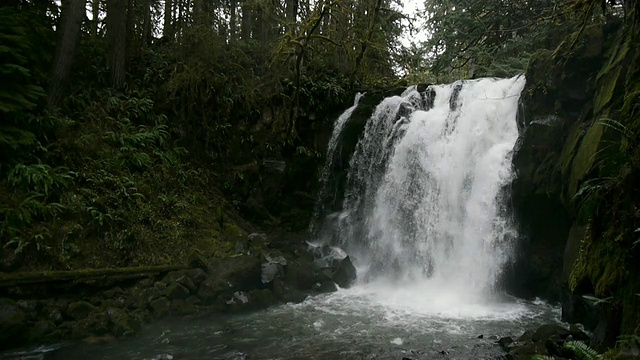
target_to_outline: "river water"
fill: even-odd
[[[497,294],[484,302],[470,302],[453,293],[440,292],[441,284],[399,284],[369,283],[333,293],[312,297],[299,304],[288,304],[256,312],[234,315],[208,315],[197,318],[160,321],[145,327],[137,336],[106,344],[92,345],[80,343],[41,348],[41,353],[31,350],[29,356],[8,356],[17,359],[166,359],[367,359],[500,359],[504,354],[495,342],[498,336],[519,336],[527,328],[558,320],[559,310],[542,302],[528,302]]]

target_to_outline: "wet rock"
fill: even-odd
[[[76,339],[83,339],[93,335],[98,336],[108,334],[110,329],[109,324],[109,318],[106,312],[96,309],[81,320],[73,322],[67,322],[63,324],[63,327],[70,328],[72,337]]]
[[[342,288],[347,288],[351,286],[356,279],[356,270],[349,257],[349,255],[340,261],[333,274],[333,279],[336,284]]]
[[[177,282],[173,282],[166,288],[165,295],[168,299],[172,300],[181,299],[186,299],[189,295],[189,289],[182,285]]]
[[[287,265],[286,259],[281,255],[274,255],[267,254],[263,256],[263,261],[261,265],[261,280],[263,284],[267,284],[272,282],[276,276],[283,273],[283,267]]]
[[[296,261],[292,261],[287,267],[285,273],[285,281],[291,288],[301,290],[312,290],[316,282],[316,275],[313,270],[310,262],[307,262],[302,259],[296,259]]]
[[[221,259],[214,259],[208,264],[209,269],[207,280],[214,279],[218,281],[230,284],[230,287],[237,290],[246,291],[262,287],[261,274],[261,263],[259,258],[255,256],[245,255],[239,255]]]
[[[508,359],[519,360],[529,360],[532,356],[537,355],[547,355],[547,350],[544,342],[540,342],[536,343],[525,343],[521,345],[511,346],[511,347],[507,356]]]
[[[590,339],[589,335],[586,333],[583,326],[579,324],[571,324],[569,328],[570,335],[571,335],[574,340],[585,341],[589,341]]]
[[[266,308],[274,305],[278,303],[278,299],[273,293],[273,292],[267,289],[257,289],[249,292],[248,295],[251,300],[252,306],[253,309],[257,309]]]
[[[120,309],[116,308],[109,308],[105,311],[109,319],[109,327],[110,333],[118,337],[126,336],[134,333],[138,325],[128,313]]]
[[[485,337],[483,336],[485,335],[481,334],[477,336],[478,339],[482,339]]]
[[[51,321],[56,325],[60,325],[63,321],[63,317],[61,311],[57,308],[51,308],[44,311],[48,313],[47,318]]]
[[[556,324],[546,324],[541,326],[533,333],[532,337],[532,341],[535,342],[544,341],[552,337],[558,337],[564,339],[571,334],[569,331],[563,327]]]
[[[197,310],[195,306],[191,303],[190,303],[185,300],[181,299],[178,299],[171,302],[171,306],[170,307],[171,313],[181,315],[187,315],[195,313]]]
[[[0,299],[0,348],[8,348],[15,345],[20,342],[23,341],[25,329],[27,328],[26,317],[24,313],[15,302],[7,299]]]
[[[84,301],[77,301],[79,302],[74,302],[69,305],[66,312],[67,316],[75,320],[81,320],[87,317],[95,308],[91,303]]]
[[[511,344],[515,341],[510,337],[503,337],[498,340],[498,342],[499,346],[504,349],[506,350],[510,344]]]
[[[40,320],[35,323],[29,331],[29,335],[30,341],[36,342],[40,342],[53,340],[52,335],[56,330],[56,325],[52,321],[48,320]]]
[[[170,307],[170,300],[165,297],[161,297],[159,298],[154,300],[150,302],[150,306],[152,310],[152,312],[155,318],[156,317],[161,318],[167,315],[168,315]]]
[[[318,292],[325,293],[336,292],[338,289],[335,283],[334,282],[329,280],[330,281],[325,281],[316,283],[316,289]]]

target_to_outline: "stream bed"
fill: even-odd
[[[82,343],[63,344],[4,355],[4,359],[157,359],[351,359],[498,359],[504,354],[496,343],[498,336],[519,336],[527,329],[546,323],[559,321],[559,309],[540,301],[523,301],[504,295],[495,295],[481,300],[462,296],[457,292],[441,292],[442,284],[428,282],[421,284],[390,284],[372,283],[311,298],[299,304],[288,304],[250,313],[231,315],[209,315],[197,318],[163,320],[148,325],[136,336],[105,344],[93,345]]]

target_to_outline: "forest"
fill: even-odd
[[[513,185],[520,190],[522,204],[538,206],[526,192],[553,194],[568,220],[556,229],[559,263],[552,265],[562,271],[564,244],[578,226],[583,231],[568,275],[557,281],[550,299],[585,295],[607,305],[608,328],[597,348],[605,351],[624,335],[637,342],[640,331],[640,285],[634,275],[640,273],[637,263],[640,226],[640,134],[639,3],[634,0],[424,0],[415,12],[402,0],[4,0],[0,6],[0,283],[4,284],[0,296],[12,298],[24,293],[11,290],[21,276],[56,271],[180,266],[198,259],[231,258],[241,246],[250,246],[250,233],[265,232],[293,252],[317,212],[318,182],[334,120],[351,104],[356,93],[383,93],[413,84],[435,84],[486,77],[528,76],[523,97],[546,105],[528,107],[525,113],[554,113],[565,119],[579,113],[580,124],[567,120],[558,138],[543,132],[540,138],[550,155],[530,153],[536,167],[523,169],[534,185]],[[522,222],[532,240],[538,235],[535,226],[556,226],[525,213],[532,223]],[[580,93],[568,103],[559,103],[567,96],[558,86]],[[0,340],[33,343],[33,334]],[[548,266],[533,259],[527,267]],[[525,249],[538,251],[534,243]]]

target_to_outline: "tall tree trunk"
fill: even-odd
[[[92,18],[91,27],[93,36],[97,37],[98,33],[99,20],[100,6],[100,0],[92,0]]]
[[[126,21],[126,51],[127,61],[129,56],[132,56],[133,51],[136,47],[137,39],[135,27],[135,0],[128,0],[127,8]]]
[[[241,37],[243,41],[247,41],[251,38],[252,20],[252,12],[247,0],[243,0],[241,7],[242,9],[241,30]]]
[[[48,100],[48,106],[53,107],[57,106],[63,95],[65,85],[67,83],[81,32],[81,23],[85,16],[85,0],[69,0],[63,2],[62,18],[59,29],[60,34],[52,67],[52,82],[49,93]]]
[[[172,0],[165,0],[164,16],[163,31],[163,37],[167,40],[173,37],[172,14],[173,4]]]
[[[121,88],[124,86],[126,71],[126,40],[127,36],[126,21],[126,0],[107,0],[107,19],[106,17],[108,48],[108,66],[111,72],[112,84],[114,88]]]
[[[145,3],[145,9],[143,29],[142,36],[142,47],[145,48],[149,44],[151,37],[151,0],[146,0]]]
[[[286,5],[285,16],[287,24],[286,32],[287,31],[291,32],[295,37],[296,30],[296,26],[298,10],[299,5],[298,0],[286,0]]]
[[[230,0],[230,18],[229,29],[230,37],[229,43],[234,44],[236,40],[236,15],[237,1],[235,0]]]

